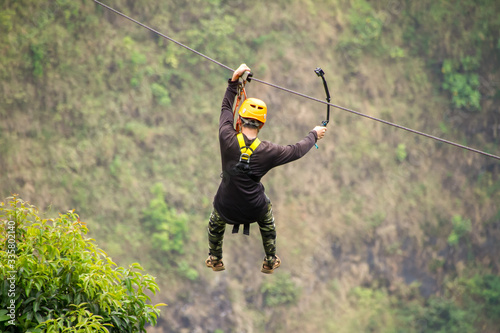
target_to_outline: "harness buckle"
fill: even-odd
[[[250,155],[246,153],[241,153],[239,160],[239,162],[251,163],[250,162]]]

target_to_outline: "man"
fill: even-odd
[[[252,98],[246,99],[240,107],[236,130],[234,128],[233,105],[237,90],[239,77],[251,69],[243,63],[234,73],[228,84],[222,104],[219,125],[219,136],[222,164],[222,180],[214,199],[214,208],[209,220],[208,228],[209,256],[206,260],[206,266],[211,268],[215,271],[221,271],[225,269],[222,259],[222,245],[226,224],[234,224],[233,233],[237,231],[241,223],[245,225],[244,233],[248,234],[248,227],[250,223],[257,222],[261,233],[265,256],[261,271],[267,274],[272,274],[274,270],[280,266],[281,260],[276,254],[276,232],[271,203],[260,180],[272,168],[301,158],[315,145],[316,141],[323,138],[326,131],[326,127],[317,126],[303,139],[294,145],[282,146],[266,141],[261,142],[257,137],[267,118],[267,107],[263,101]]]

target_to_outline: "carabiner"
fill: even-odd
[[[247,97],[245,89],[246,82],[250,82],[253,75],[250,71],[246,71],[239,77],[238,82],[237,94],[235,98],[233,109],[233,123],[234,129],[238,131],[237,124],[238,117],[238,113],[237,111],[241,102],[248,98]]]

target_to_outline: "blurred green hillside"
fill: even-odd
[[[263,254],[258,230],[253,228],[250,237],[227,234],[224,246],[226,272],[215,274],[203,266],[207,253],[206,226],[219,180],[220,166],[217,126],[221,100],[231,73],[87,0],[1,0],[0,5],[0,196],[6,197],[13,193],[47,211],[75,210],[88,225],[92,237],[120,266],[137,261],[156,277],[162,292],[154,301],[167,303],[154,332],[500,332],[500,161],[427,139],[333,108],[327,137],[303,159],[270,172],[262,181],[274,206],[278,235],[278,252],[284,263],[273,277],[259,273]],[[248,64],[257,78],[324,99],[323,85],[313,71],[317,67],[324,68],[333,103],[500,156],[500,2],[494,0],[432,1],[387,0],[273,1],[137,1],[111,0],[104,3],[229,66]],[[325,106],[251,81],[246,92],[267,102],[270,117],[260,137],[284,145],[297,142],[325,118]]]

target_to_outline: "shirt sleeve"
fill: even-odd
[[[305,138],[293,145],[282,146],[273,144],[273,148],[274,154],[272,161],[272,167],[274,167],[288,163],[296,160],[304,156],[312,147],[316,143],[317,139],[317,133],[312,129]]]
[[[220,118],[219,123],[219,135],[221,139],[226,138],[227,134],[228,135],[234,134],[234,129],[233,124],[234,120],[233,115],[233,106],[235,97],[237,93],[238,81],[234,81],[234,82],[229,79],[227,88],[222,102]]]

